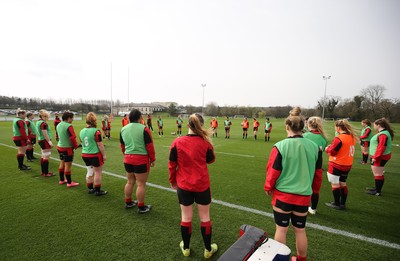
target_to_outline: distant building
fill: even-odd
[[[132,109],[137,109],[143,114],[152,114],[155,112],[160,112],[164,111],[168,109],[169,108],[159,103],[130,103],[128,104],[122,104],[119,106],[114,106],[113,109],[113,113],[122,116],[129,113]]]

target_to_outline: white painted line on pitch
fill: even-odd
[[[235,156],[244,157],[253,158],[256,156],[252,155],[241,154],[231,153],[223,152],[213,151],[217,154],[221,154]],[[162,146],[165,148],[170,148],[170,146]]]
[[[326,232],[359,240],[378,245],[400,250],[400,244],[390,242],[353,233],[342,230],[332,228],[325,226],[307,222],[307,227],[313,228],[319,230]],[[263,211],[239,205],[226,202],[221,200],[213,199],[212,202],[216,204],[235,209],[272,218],[273,218],[273,214]],[[176,191],[170,188],[151,183],[147,183],[148,186],[156,188],[167,191],[176,193]],[[102,170],[104,174],[123,179],[127,179],[126,177],[110,172]],[[74,166],[80,167],[86,169],[86,166],[77,163],[73,163]],[[16,149],[16,147],[1,143],[0,145],[11,148]],[[50,158],[56,161],[61,161],[57,158],[51,157]],[[40,155],[38,152],[34,154]]]

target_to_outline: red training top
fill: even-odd
[[[215,156],[213,146],[198,135],[189,135],[175,139],[171,145],[168,165],[169,171],[169,183],[176,183],[178,187],[184,190],[195,192],[202,192],[206,190],[210,187],[210,181],[207,164],[212,164],[215,160]]]

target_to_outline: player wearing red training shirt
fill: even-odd
[[[199,114],[192,114],[188,119],[189,135],[174,140],[171,146],[168,165],[169,171],[169,181],[172,188],[177,190],[177,194],[181,209],[181,230],[182,240],[180,243],[180,248],[184,256],[190,256],[190,241],[192,230],[193,204],[196,202],[200,219],[201,231],[205,247],[204,254],[204,258],[210,258],[218,249],[218,245],[211,243],[212,231],[210,216],[211,193],[210,188],[210,180],[207,165],[215,161],[215,156],[209,135],[209,131],[204,128],[204,118]]]
[[[141,112],[134,108],[129,115],[130,124],[122,128],[120,135],[120,139],[121,149],[124,154],[124,162],[127,178],[127,182],[125,186],[125,208],[131,208],[137,205],[139,214],[143,214],[149,212],[153,206],[149,205],[145,205],[145,198],[146,184],[151,166],[152,168],[155,164],[155,150],[150,131],[146,126],[140,123],[142,116]],[[137,202],[132,200],[133,187],[136,182],[136,194]]]
[[[13,123],[13,140],[18,149],[17,152],[17,156],[18,168],[21,170],[29,170],[32,169],[28,166],[23,164],[24,159],[27,148],[28,143],[29,145],[28,130],[26,124],[24,120],[26,116],[26,112],[27,111],[18,109],[16,118],[14,118]]]
[[[67,183],[67,187],[71,187],[78,186],[79,183],[72,181],[71,175],[71,171],[72,163],[74,155],[74,150],[78,148],[78,144],[76,140],[76,135],[73,128],[72,124],[74,117],[74,113],[67,111],[65,111],[62,116],[62,121],[57,127],[57,131],[59,136],[59,140],[57,146],[57,150],[59,154],[60,158],[60,162],[59,169],[60,179],[59,184],[63,184]],[[64,174],[67,180],[65,182]]]

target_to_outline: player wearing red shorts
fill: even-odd
[[[26,120],[25,122],[27,126],[28,130],[28,138],[30,142],[29,143],[27,147],[26,154],[27,160],[31,162],[34,159],[36,159],[36,157],[34,157],[34,146],[36,143],[36,139],[37,131],[35,123],[33,121],[34,116],[32,112],[28,112],[26,116]]]
[[[326,203],[326,206],[339,210],[345,210],[347,206],[345,206],[348,194],[348,189],[346,181],[349,173],[352,167],[354,157],[356,137],[353,128],[346,119],[335,121],[335,130],[338,134],[333,140],[331,144],[325,149],[329,157],[327,177],[329,182],[331,183],[334,202]]]
[[[49,172],[49,159],[51,154],[51,150],[53,146],[51,139],[52,139],[52,134],[49,126],[47,122],[49,118],[49,113],[45,110],[43,109],[39,111],[39,119],[36,124],[38,132],[38,143],[41,148],[41,166],[42,176],[49,177],[53,176],[53,172]]]
[[[389,123],[385,118],[381,118],[374,122],[374,128],[378,133],[373,136],[370,141],[370,145],[369,152],[371,156],[371,168],[374,176],[375,184],[375,188],[367,188],[367,193],[371,195],[381,196],[381,191],[384,184],[384,167],[391,158],[391,153],[392,141],[394,137],[394,132]]]
[[[149,212],[153,206],[149,205],[145,205],[145,198],[146,184],[151,166],[152,168],[155,164],[155,150],[150,131],[146,126],[141,124],[142,115],[140,111],[134,108],[130,113],[129,116],[130,123],[121,129],[120,138],[121,149],[124,154],[124,164],[128,181],[125,187],[125,208],[131,208],[137,205],[139,214],[143,214]],[[137,202],[132,200],[133,186],[134,188],[135,182],[137,186],[136,193]]]
[[[30,170],[31,168],[23,163],[28,144],[30,143],[28,135],[28,129],[24,120],[26,116],[26,112],[27,111],[18,109],[16,118],[14,118],[13,123],[13,140],[18,149],[17,152],[17,156],[18,168],[21,170]]]
[[[361,121],[361,123],[363,128],[361,132],[360,141],[361,148],[362,154],[362,159],[361,164],[367,164],[368,160],[369,147],[370,141],[373,135],[372,133],[371,126],[371,122],[367,119],[365,119]]]
[[[73,128],[72,124],[74,117],[74,113],[67,111],[65,111],[62,116],[62,121],[57,127],[57,131],[59,136],[59,140],[57,146],[57,150],[59,154],[60,158],[59,173],[60,178],[59,185],[67,183],[67,188],[77,186],[80,184],[79,183],[72,181],[71,175],[71,171],[72,163],[74,155],[74,149],[78,149],[78,144],[76,140],[76,135]]]
[[[86,127],[80,131],[80,139],[82,143],[82,158],[85,163],[87,168],[86,183],[90,194],[94,194],[97,196],[107,195],[107,191],[101,190],[102,176],[102,167],[106,158],[105,150],[102,141],[101,132],[97,128],[97,120],[96,116],[93,112],[89,112],[86,117]]]

